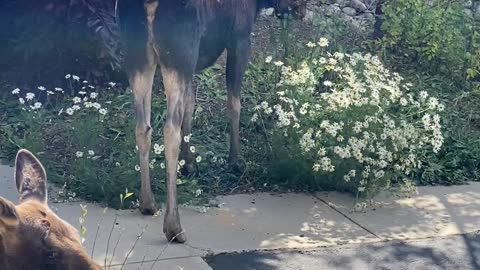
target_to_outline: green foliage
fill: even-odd
[[[456,97],[449,99],[445,98],[446,110],[443,116],[445,132],[444,131],[445,139],[444,150],[439,156],[430,156],[426,159],[427,163],[420,175],[419,182],[425,184],[441,184],[445,185],[456,184],[461,184],[470,181],[478,181],[480,177],[480,110],[478,105],[480,101],[480,95],[477,93],[461,92]],[[429,80],[429,83],[435,84],[435,80]],[[441,92],[441,90],[436,91]]]
[[[4,147],[2,151],[11,157],[18,148],[26,148],[38,154],[46,166],[50,180],[63,186],[70,194],[75,193],[89,200],[104,201],[115,207],[123,207],[128,198],[134,203],[140,186],[139,179],[138,156],[135,144],[134,121],[132,106],[132,95],[112,83],[105,86],[94,86],[80,80],[75,76],[67,75],[71,89],[64,90],[60,88],[40,90],[32,97],[33,93],[25,93],[21,90],[14,90],[14,94],[4,99],[8,109],[3,116],[0,140]],[[153,128],[157,131],[153,137],[153,146],[150,166],[152,170],[151,175],[155,194],[160,197],[164,196],[165,183],[164,160],[163,150],[159,151],[163,135],[161,119],[157,119]],[[183,202],[193,199],[198,186],[192,179],[182,178],[179,182],[179,196]],[[161,112],[165,111],[165,100],[160,96],[155,96],[153,100],[157,111]],[[66,93],[77,93],[72,96]]]
[[[472,22],[470,29],[466,48],[464,69],[466,69],[466,80],[471,83],[470,87],[476,91],[480,89],[479,85],[480,79],[480,23],[476,17]]]
[[[263,55],[250,64],[243,83],[241,125],[243,171],[239,172],[226,165],[229,127],[225,109],[226,97],[222,66],[215,65],[195,77],[197,104],[194,116],[192,143],[199,161],[194,176],[179,176],[179,197],[182,202],[198,202],[213,194],[259,190],[274,191],[299,190],[339,190],[361,195],[372,195],[379,190],[400,184],[409,192],[413,183],[428,184],[457,184],[480,179],[480,98],[478,85],[480,70],[480,36],[475,21],[463,11],[463,3],[452,1],[395,0],[385,2],[384,39],[371,47],[386,65],[383,70],[375,70],[369,65],[382,66],[375,56],[355,53],[364,45],[365,35],[340,17],[332,16],[328,18],[315,17],[312,30],[307,34],[312,41],[324,36],[330,38],[330,48],[341,53],[326,55],[325,42],[308,44],[291,32],[282,34],[287,39],[282,46],[289,54],[281,58],[283,50],[256,52]],[[134,119],[131,93],[118,85],[93,85],[94,89],[78,80],[68,78],[65,93],[51,89],[55,95],[47,95],[45,90],[35,91],[37,98],[20,105],[17,98],[25,98],[25,90],[13,95],[5,91],[0,99],[0,157],[12,159],[18,148],[28,148],[38,155],[46,165],[50,179],[66,188],[68,194],[77,194],[87,199],[106,202],[115,207],[128,207],[135,204],[139,191],[138,153],[135,148]],[[378,162],[370,166],[370,172],[382,177],[361,179],[367,165],[354,158],[339,158],[335,146],[346,147],[348,141],[355,136],[353,125],[367,115],[375,115],[380,108],[400,129],[402,121],[413,125],[418,134],[425,134],[423,118],[428,110],[432,116],[436,113],[425,108],[429,103],[413,104],[408,97],[408,107],[399,100],[374,106],[361,106],[333,112],[328,110],[327,99],[335,94],[348,92],[354,88],[350,83],[367,91],[371,99],[372,89],[382,89],[381,100],[386,101],[385,85],[401,89],[403,98],[411,94],[414,102],[424,90],[437,97],[445,106],[441,119],[443,147],[437,154],[427,147],[432,142],[409,141],[409,146],[395,151],[394,140],[387,135],[386,149],[397,156],[384,168],[379,168],[379,154],[364,152],[365,156]],[[160,88],[153,96],[153,134],[151,160],[153,189],[159,199],[164,196],[165,176],[162,140],[166,104]],[[307,152],[300,142],[319,130],[323,120],[344,124],[340,138],[325,134],[321,138],[309,137],[317,143]],[[284,112],[293,111],[299,125],[278,126],[279,117],[274,105],[280,105]],[[383,122],[370,125],[364,130],[381,138],[387,126]],[[335,172],[324,171],[318,153],[323,146]],[[394,167],[403,165],[411,153],[422,164],[406,172],[407,167]],[[306,78],[302,84],[288,85],[284,81],[294,78]],[[400,79],[389,69],[399,72],[406,79]],[[347,67],[351,69],[350,75],[341,72]],[[274,60],[264,61],[268,55],[273,55]],[[99,93],[98,97],[92,99],[91,92]],[[306,102],[313,107],[301,109]],[[40,108],[35,108],[35,102],[42,102]],[[32,50],[45,50],[33,45]],[[30,51],[28,43],[22,51]],[[316,104],[321,106],[319,110],[312,109]],[[359,62],[356,66],[346,60]],[[412,82],[412,86],[406,86],[405,81]],[[289,105],[287,99],[296,101]]]
[[[443,124],[445,140],[444,149],[439,155],[425,157],[427,163],[416,180],[420,183],[429,184],[458,184],[466,181],[479,180],[480,170],[479,118],[480,112],[478,108],[478,84],[480,76],[480,29],[477,19],[468,11],[464,9],[464,1],[437,0],[433,1],[409,0],[388,1],[383,5],[384,17],[383,29],[385,36],[380,42],[382,49],[382,56],[392,68],[404,74],[406,78],[414,83],[414,92],[429,89],[441,96],[446,105]]]
[[[461,83],[465,77],[464,73],[465,53],[469,33],[473,20],[464,11],[464,1],[438,0],[431,1],[417,0],[397,0],[395,1],[386,1],[383,7],[384,15],[384,21],[382,29],[385,35],[381,43],[385,50],[384,57],[394,57],[397,64],[402,63],[406,65],[417,65],[423,69],[441,73]]]

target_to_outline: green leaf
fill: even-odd
[[[125,200],[133,195],[135,193],[126,193],[125,196],[124,200],[125,198]]]

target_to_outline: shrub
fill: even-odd
[[[384,54],[385,58],[394,57],[395,66],[402,62],[408,65],[415,65],[424,70],[430,70],[434,72],[439,72],[457,81],[463,82],[465,75],[464,64],[466,60],[466,46],[473,20],[464,11],[464,1],[436,0],[432,1],[416,0],[397,0],[395,1],[386,1],[383,7],[384,19],[382,29],[385,34],[381,42],[385,50]]]
[[[28,148],[42,157],[53,181],[64,186],[67,197],[78,194],[87,199],[106,202],[117,208],[120,204],[118,194],[122,194],[127,189],[138,195],[140,177],[134,131],[135,126],[130,93],[114,83],[110,83],[104,86],[94,86],[74,75],[67,74],[66,78],[69,89],[56,88],[50,89],[40,86],[35,93],[16,89],[12,93],[15,99],[11,98],[11,112],[18,113],[7,118],[9,122],[0,133],[0,140],[11,146],[10,152],[15,152],[17,148]],[[154,192],[160,197],[164,196],[165,176],[164,164],[165,160],[162,142],[163,134],[160,122],[157,118],[152,144],[150,168]],[[177,182],[180,187],[179,194],[181,201],[188,201],[202,194],[195,181],[183,177]],[[161,96],[154,96],[153,102],[159,111],[163,111],[167,105]],[[137,196],[132,196],[134,202]],[[202,161],[200,156],[197,160]]]
[[[443,139],[439,113],[444,110],[444,105],[424,91],[417,94],[411,91],[411,84],[405,82],[399,74],[393,73],[383,66],[377,57],[367,54],[345,54],[338,52],[331,54],[324,49],[328,44],[327,39],[322,39],[317,43],[307,43],[307,54],[294,59],[288,59],[287,64],[267,58],[266,63],[261,69],[267,81],[261,84],[270,86],[257,101],[251,121],[263,129],[273,156],[270,168],[273,174],[291,178],[293,172],[301,177],[297,181],[310,181],[315,185],[330,184],[339,188],[349,190],[362,196],[372,195],[394,184],[404,184],[409,187],[415,174],[425,163],[428,157],[439,152],[443,144]]]
[[[415,84],[412,90],[418,92],[427,89],[441,97],[447,105],[443,116],[445,143],[445,150],[440,155],[432,156],[428,159],[426,164],[419,173],[418,181],[422,183],[435,184],[459,184],[468,181],[478,181],[480,174],[480,145],[477,140],[480,135],[478,103],[478,84],[480,76],[480,45],[478,21],[478,16],[472,14],[478,4],[474,4],[473,9],[467,8],[473,2],[440,0],[428,1],[406,0],[386,1],[383,6],[384,20],[382,28],[385,34],[379,45],[383,46],[382,57],[391,67],[400,72]]]

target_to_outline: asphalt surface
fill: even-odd
[[[326,248],[314,251],[304,252],[251,252],[219,255],[207,258],[207,263],[215,270],[325,270],[368,270],[372,269],[391,270],[480,270],[480,232],[462,235],[440,238],[419,240],[404,242],[397,241],[368,244],[353,245],[331,248]]]

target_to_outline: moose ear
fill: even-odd
[[[15,165],[15,177],[16,185],[17,189],[20,194],[20,202],[21,202],[27,199],[34,199],[44,203],[46,203],[47,199],[47,184],[46,173],[44,168],[38,159],[30,152],[28,150],[22,149],[17,153]]]
[[[17,220],[17,213],[15,209],[15,205],[11,202],[1,197],[0,198],[0,220],[9,223],[18,221]]]
[[[8,265],[5,259],[5,253],[7,249],[7,244],[6,244],[3,236],[5,227],[4,226],[10,227],[14,227],[18,225],[19,221],[17,213],[15,207],[15,205],[8,200],[4,199],[5,198],[0,197],[0,269],[8,269]]]

